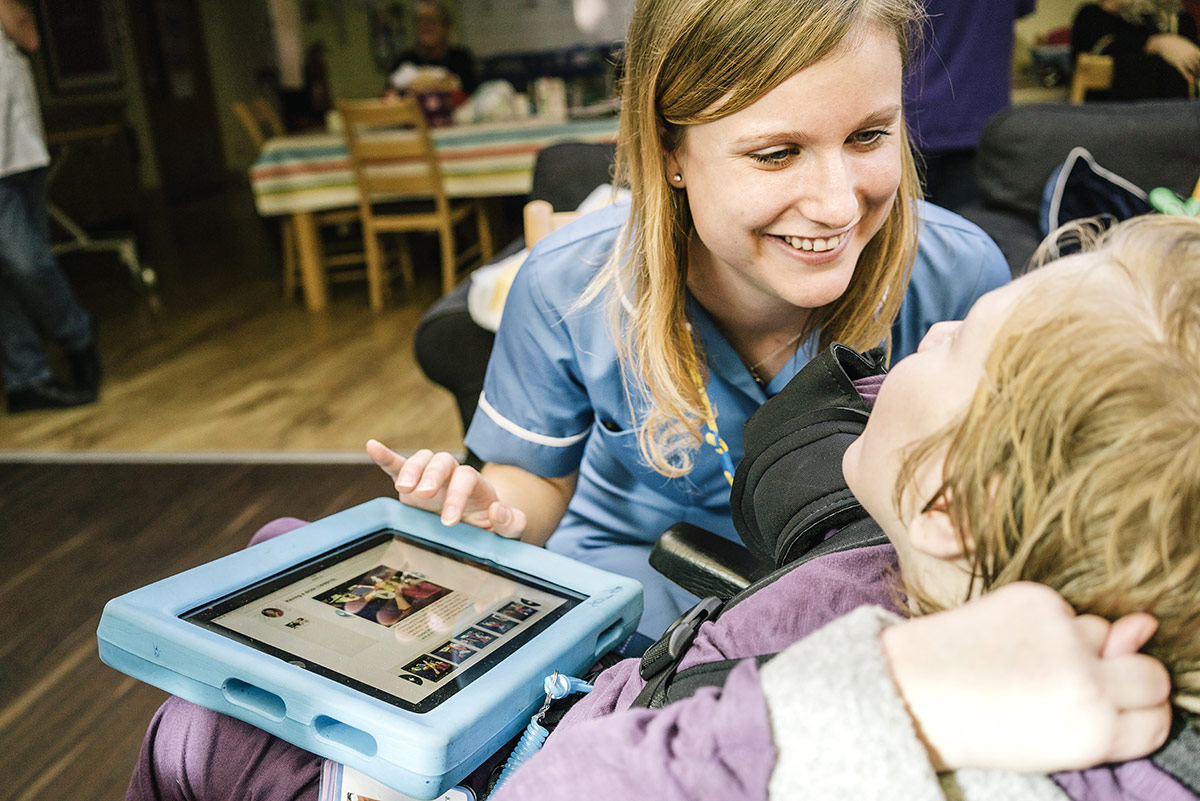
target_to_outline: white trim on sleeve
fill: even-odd
[[[568,447],[577,443],[585,438],[588,434],[589,430],[567,437],[552,437],[527,430],[504,417],[487,401],[485,394],[481,393],[477,406],[498,426],[509,433],[527,442],[550,447]]]

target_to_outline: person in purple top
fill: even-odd
[[[927,200],[955,211],[975,199],[973,161],[987,120],[1010,105],[1014,21],[1035,11],[1036,0],[923,0],[928,16],[923,49],[906,79],[904,91],[906,119],[912,140],[925,161],[923,176]]]

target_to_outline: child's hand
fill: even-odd
[[[369,440],[365,448],[372,460],[392,478],[400,502],[440,514],[443,525],[453,525],[462,521],[510,538],[519,538],[526,528],[526,517],[523,512],[500,501],[493,486],[475,469],[458,463],[453,455],[422,450],[405,459],[376,440]]]
[[[1016,582],[959,608],[895,625],[883,633],[883,643],[898,688],[937,769],[992,768],[1041,773],[1077,769],[1144,756],[1163,744],[1170,730],[1170,678],[1160,662],[1136,651],[1150,639],[1158,623],[1147,614],[1130,615],[1111,624],[1096,616],[1078,616],[1058,594],[1043,585]]]

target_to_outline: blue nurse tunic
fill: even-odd
[[[631,400],[640,415],[647,403],[641,395],[626,396],[603,301],[578,309],[573,304],[610,254],[628,213],[628,204],[616,204],[586,216],[541,240],[520,269],[508,296],[480,399],[465,444],[485,461],[516,465],[543,477],[560,477],[579,471],[578,484],[565,516],[546,547],[641,582],[645,589],[645,610],[638,631],[654,639],[697,599],[655,572],[648,564],[648,552],[660,533],[681,520],[738,540],[731,521],[729,487],[716,452],[707,446],[696,450],[694,468],[688,475],[670,480],[654,471],[638,453]],[[922,203],[918,252],[909,286],[893,331],[893,359],[912,353],[927,329],[937,321],[962,319],[978,296],[1009,281],[1010,273],[999,249],[979,228],[946,210]],[[760,387],[702,307],[689,296],[689,314],[708,360],[708,394],[717,414],[717,424],[735,465],[743,454],[743,427],[750,415],[815,355],[815,340],[805,343],[766,388]]]

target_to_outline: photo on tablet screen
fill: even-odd
[[[425,654],[404,667],[405,670],[422,678],[430,681],[437,682],[449,675],[454,669],[453,665],[445,661]]]
[[[392,626],[424,607],[449,594],[450,589],[425,580],[423,576],[400,572],[395,569],[381,565],[364,575],[322,594],[315,596],[314,599],[384,626]]]
[[[440,647],[430,652],[433,655],[457,665],[469,659],[478,652],[462,644],[453,642],[448,642]]]
[[[428,711],[491,670],[501,670],[506,657],[585,599],[580,595],[542,579],[472,558],[468,555],[387,529],[365,536],[181,615],[184,619],[310,671],[414,712]]]
[[[498,610],[498,613],[505,616],[523,621],[533,616],[537,610],[532,606],[516,603],[510,603]]]
[[[472,628],[469,628],[455,637],[456,640],[460,641],[476,648],[484,648],[497,639],[497,635],[492,633],[487,632]]]
[[[492,615],[480,621],[476,625],[490,630],[500,634],[504,634],[516,627],[519,624],[515,621],[495,615]]]

